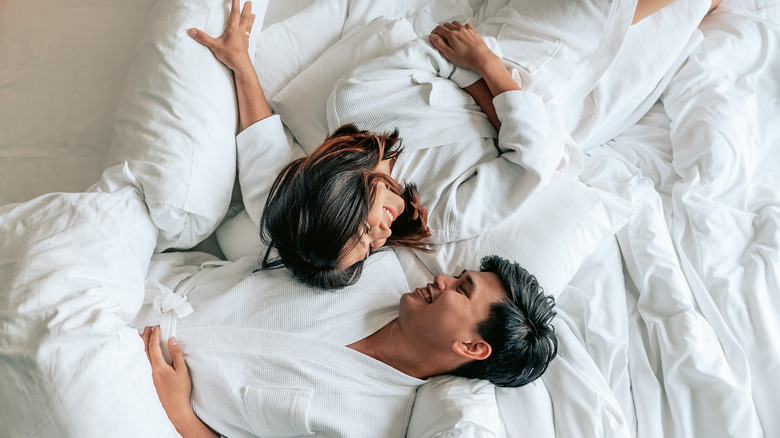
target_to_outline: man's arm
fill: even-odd
[[[183,438],[218,438],[217,434],[213,431],[195,415],[190,403],[191,379],[180,347],[174,338],[170,338],[168,342],[169,351],[174,365],[168,365],[163,356],[160,346],[160,327],[149,328],[147,326],[141,336],[143,340],[146,353],[151,365],[153,381],[160,400],[172,424]]]

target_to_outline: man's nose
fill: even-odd
[[[434,284],[438,290],[445,290],[448,286],[451,281],[455,280],[454,278],[442,275],[435,275],[433,281],[434,279]]]

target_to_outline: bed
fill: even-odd
[[[431,254],[399,250],[393,255],[411,285],[427,282],[431,274],[449,273],[473,266],[485,251],[514,258],[539,277],[544,288],[557,297],[560,354],[541,379],[520,389],[495,388],[488,383],[449,377],[436,377],[418,389],[406,436],[467,436],[780,437],[780,247],[780,162],[780,4],[770,0],[725,0],[705,19],[654,83],[641,82],[642,72],[624,72],[611,79],[647,97],[635,108],[609,107],[613,94],[594,95],[593,106],[620,114],[606,129],[582,134],[583,168],[575,177],[560,175],[528,202],[521,215],[474,239],[443,245]],[[177,436],[156,396],[138,332],[129,325],[144,300],[151,256],[166,250],[186,266],[214,259],[234,260],[258,250],[256,225],[242,207],[241,187],[236,182],[235,109],[229,73],[184,34],[171,31],[195,20],[214,35],[221,30],[228,5],[221,0],[194,2],[182,10],[178,2],[79,0],[64,2],[8,0],[0,3],[0,280],[3,296],[0,302],[0,428],[13,436]],[[325,108],[332,86],[348,68],[430,32],[434,23],[456,19],[477,24],[498,13],[506,0],[454,0],[387,2],[331,0],[254,1],[256,20],[249,46],[268,101],[304,154],[328,132]],[[655,42],[639,38],[625,41],[628,48]]]

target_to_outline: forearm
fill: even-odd
[[[496,111],[493,101],[494,97],[506,91],[515,90],[520,90],[521,88],[514,80],[509,72],[505,67],[500,59],[497,57],[489,62],[480,66],[476,69],[482,78],[473,84],[463,89],[470,95],[485,113],[493,126],[496,130],[500,130],[501,124]]]
[[[514,80],[509,72],[504,65],[502,60],[496,55],[478,65],[475,70],[481,75],[485,82],[493,97],[497,96],[505,91],[516,90],[520,90],[521,88],[518,83]]]
[[[236,89],[238,108],[241,130],[245,129],[258,121],[263,119],[272,115],[270,108],[267,103],[261,86],[253,67],[247,58],[245,65],[234,70],[235,85]]]
[[[497,131],[500,130],[501,124],[493,104],[493,95],[484,79],[481,79],[476,82],[462,89],[465,91],[473,98],[487,116],[490,122]]]
[[[217,438],[220,436],[217,434],[204,423],[191,411],[178,416],[169,416],[176,429],[183,438]]]

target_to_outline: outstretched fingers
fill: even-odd
[[[241,11],[240,6],[240,0],[232,0],[231,10],[229,16],[229,26],[235,26],[239,24],[240,12]]]
[[[251,1],[247,1],[244,6],[243,10],[242,10],[239,22],[242,29],[249,31],[252,27],[253,23],[255,19],[255,15],[252,12],[252,5]]]

